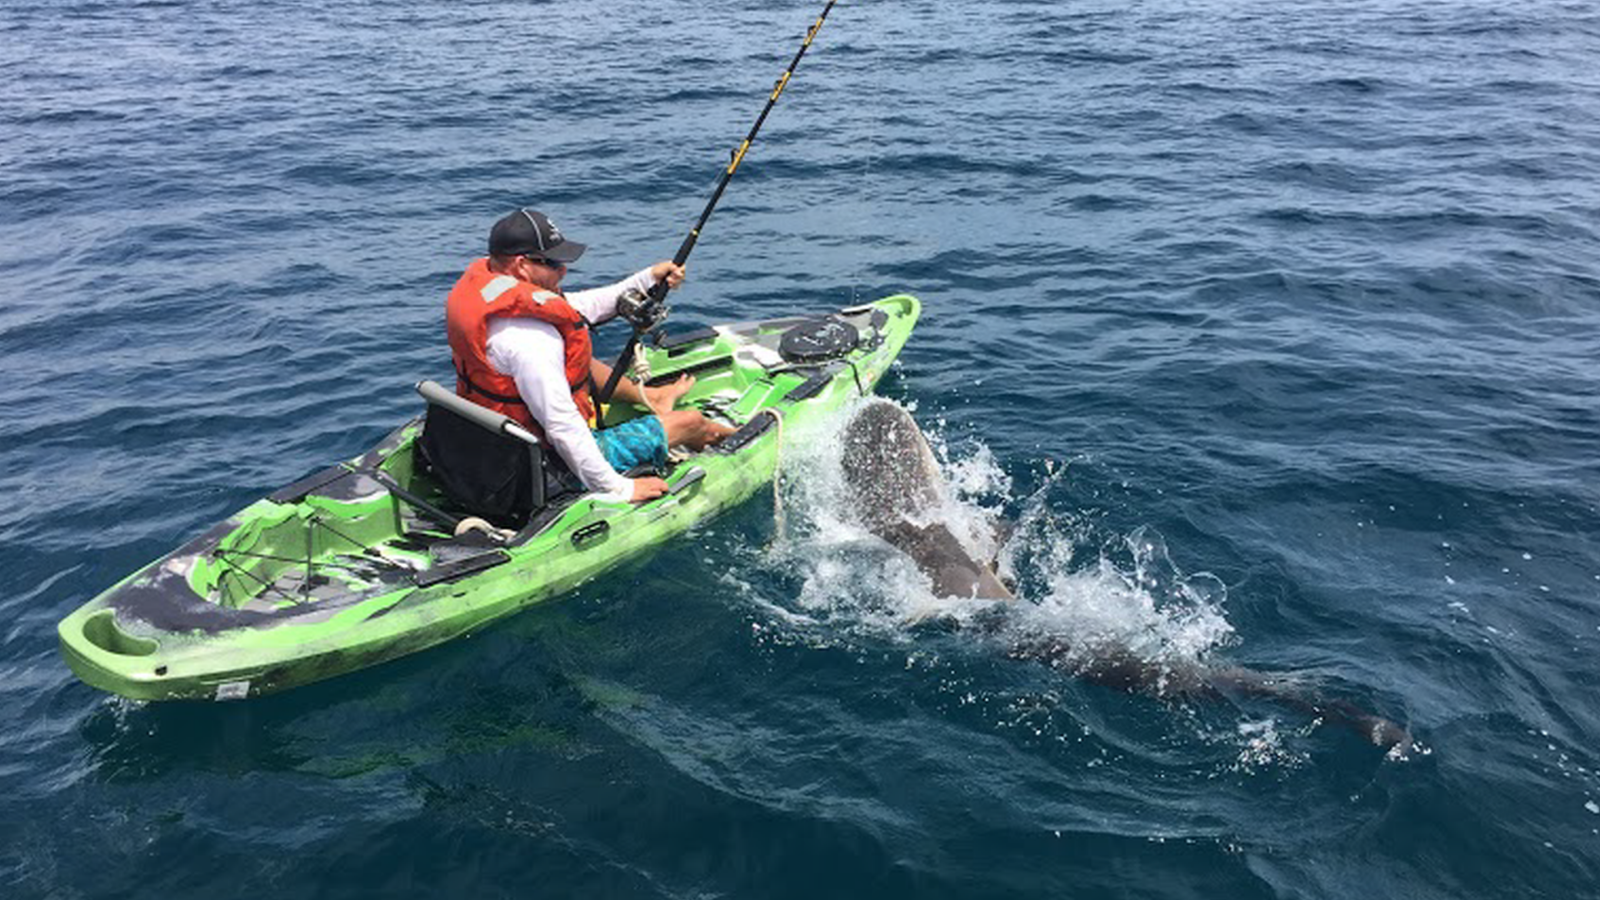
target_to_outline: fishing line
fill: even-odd
[[[875,63],[874,96],[869,106],[871,111],[868,120],[867,150],[861,176],[858,182],[863,188],[860,194],[864,202],[859,206],[859,232],[864,236],[876,233],[869,227],[877,209],[877,183],[874,177],[873,165],[878,155],[884,104],[884,66],[880,63]],[[860,305],[861,288],[867,256],[858,252],[852,279],[850,306]],[[877,62],[885,58],[879,51],[881,46],[875,45],[868,50],[868,58]],[[863,240],[858,243],[858,247],[868,242]]]
[[[776,536],[776,547],[781,549],[786,541],[787,531],[786,516],[782,493],[783,435],[783,414],[775,407],[767,410],[774,418],[776,425],[776,432],[774,439],[776,443],[773,482],[774,513]]]
[[[676,266],[684,266],[697,243],[702,231],[770,113],[788,85],[799,63],[823,26],[827,16],[838,0],[829,0],[819,16],[807,31],[803,42],[783,73],[774,84],[766,104],[743,140],[732,152],[730,160],[718,178],[717,185],[695,224],[681,243],[672,260]],[[594,397],[597,404],[609,401],[620,380],[634,358],[641,337],[659,326],[666,316],[665,298],[669,287],[666,279],[656,282],[643,296],[619,298],[618,313],[633,326],[633,330],[606,383]]]

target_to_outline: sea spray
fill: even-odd
[[[775,633],[790,629],[795,640],[813,646],[881,647],[932,641],[972,660],[1008,658],[1042,664],[1083,681],[1149,695],[1181,705],[1193,698],[1264,698],[1311,715],[1313,728],[1325,720],[1339,724],[1380,746],[1409,748],[1414,741],[1403,727],[1337,698],[1321,698],[1291,676],[1242,668],[1213,658],[1214,651],[1235,641],[1235,632],[1223,613],[1228,591],[1221,580],[1206,572],[1186,573],[1174,561],[1162,534],[1145,526],[1107,537],[1094,515],[1055,507],[1059,476],[1051,469],[1044,485],[1019,504],[1012,495],[1014,484],[979,441],[966,455],[954,456],[938,430],[929,441],[933,459],[917,444],[897,440],[878,446],[853,446],[851,441],[874,440],[846,423],[864,411],[858,406],[791,455],[794,539],[770,544],[763,553],[765,567],[800,585],[791,596],[752,599],[771,613],[774,627],[762,640],[783,639]],[[1014,580],[1016,602],[950,597],[922,567],[943,565],[945,552],[965,565],[994,558]],[[919,519],[913,525],[936,526],[956,543],[925,560],[901,548],[871,520],[885,511],[860,509],[875,502],[889,505],[893,515]],[[1280,745],[1281,730],[1254,727],[1236,732],[1245,743]],[[852,463],[849,453],[920,453],[920,460],[874,459],[869,467]],[[1013,529],[1001,528],[1001,510],[1021,506]],[[878,484],[868,481],[879,467],[899,480]],[[873,408],[874,424],[882,420],[883,408]]]
[[[802,585],[797,597],[762,601],[787,612],[785,624],[876,635],[895,641],[910,640],[933,617],[961,623],[982,619],[974,640],[987,650],[1002,652],[1017,644],[1055,643],[1071,649],[1051,663],[1069,671],[1094,654],[1116,650],[1157,666],[1196,665],[1234,635],[1222,612],[1226,591],[1220,581],[1207,574],[1186,575],[1173,563],[1162,536],[1147,527],[1106,542],[1092,525],[1094,517],[1051,507],[1052,489],[1063,475],[1055,469],[1041,488],[1019,502],[1013,495],[1014,483],[982,441],[964,441],[959,453],[936,427],[928,436],[947,486],[931,519],[946,525],[975,559],[993,560],[1018,583],[1020,602],[1000,605],[934,596],[928,579],[904,556],[863,529],[842,476],[842,454],[852,452],[840,435],[854,409],[845,411],[830,428],[785,451],[785,499],[789,540],[768,548],[764,562],[797,574]],[[1014,524],[1004,524],[1003,509],[1021,507]]]

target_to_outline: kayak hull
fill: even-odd
[[[436,513],[449,504],[412,464],[411,449],[422,420],[408,422],[370,451],[263,498],[88,602],[58,624],[62,656],[81,681],[134,700],[233,700],[273,693],[376,665],[455,639],[528,607],[557,597],[748,499],[773,479],[782,441],[799,439],[855,398],[871,391],[903,347],[921,311],[916,298],[899,295],[825,316],[721,326],[666,341],[642,354],[652,381],[693,372],[698,382],[682,402],[742,427],[731,439],[676,463],[666,477],[672,493],[642,505],[606,503],[587,494],[541,512],[509,542],[495,543],[473,534],[459,538],[412,500],[421,499]],[[607,421],[643,412],[616,406]]]

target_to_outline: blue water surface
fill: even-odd
[[[1591,4],[1320,0],[848,2],[837,5],[706,230],[675,308],[675,327],[828,309],[908,290],[925,303],[922,323],[881,392],[914,409],[956,474],[980,472],[971,503],[1029,523],[1011,543],[1028,609],[1069,634],[1090,602],[1125,596],[1151,605],[1147,631],[1176,641],[1195,606],[1228,626],[1204,654],[1297,676],[1407,725],[1419,743],[1398,756],[1271,702],[1165,702],[1086,683],[957,628],[909,624],[851,585],[862,547],[778,552],[773,498],[761,497],[639,562],[466,640],[375,669],[246,704],[136,705],[77,683],[56,653],[55,622],[123,576],[271,489],[364,448],[420,409],[410,384],[448,376],[442,297],[501,212],[531,203],[592,248],[569,280],[593,285],[672,254],[818,11],[816,2],[87,2],[10,1],[0,13],[0,428],[0,891],[6,897],[1583,897],[1600,884],[1600,389],[1600,13]],[[796,533],[832,513],[801,505]]]

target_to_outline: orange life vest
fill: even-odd
[[[534,318],[554,326],[563,340],[565,376],[578,410],[588,421],[594,421],[594,408],[589,393],[592,347],[586,321],[559,293],[546,291],[524,281],[490,270],[487,257],[472,262],[451,290],[446,303],[447,336],[458,378],[456,388],[457,395],[514,419],[543,439],[543,432],[520,397],[514,378],[493,368],[487,357],[489,319],[502,316]]]

